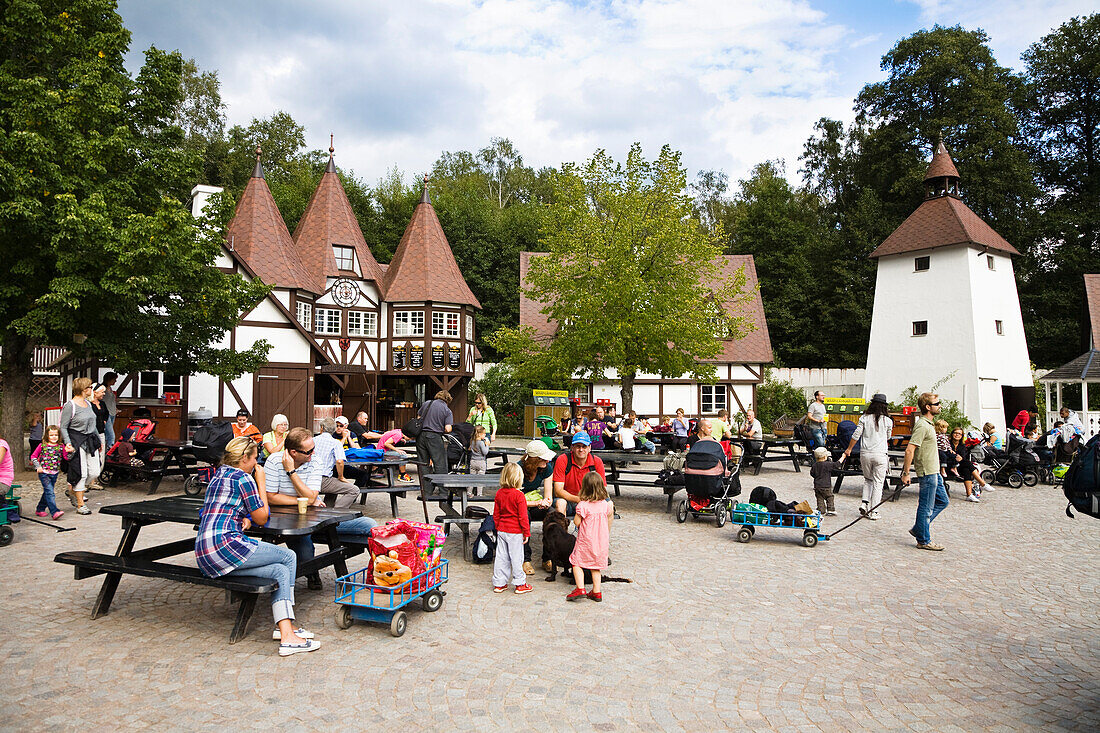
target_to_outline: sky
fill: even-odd
[[[935,24],[985,29],[999,63],[1020,70],[1022,51],[1070,17],[1095,11],[1095,0],[608,0],[593,2],[574,0],[311,0],[121,0],[118,8],[133,36],[128,63],[135,71],[150,44],[194,58],[203,71],[217,70],[229,124],[244,124],[283,109],[306,128],[307,147],[326,150],[333,134],[338,165],[371,184],[396,167],[410,181],[429,170],[442,151],[479,150],[495,137],[509,137],[530,167],[585,161],[601,147],[620,160],[635,140],[652,159],[666,142],[681,153],[691,176],[700,170],[723,170],[734,184],[764,160],[785,160],[788,177],[795,181],[802,146],[821,116],[851,121],[853,100],[863,85],[883,79],[879,60],[900,38]]]

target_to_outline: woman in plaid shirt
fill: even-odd
[[[293,608],[296,571],[296,556],[289,549],[247,537],[244,533],[253,523],[264,525],[269,519],[269,508],[264,490],[259,487],[251,475],[257,464],[258,445],[249,436],[233,438],[227,445],[220,466],[209,484],[200,517],[200,524],[195,546],[197,564],[206,577],[220,577],[226,575],[251,576],[277,580],[278,586],[272,597],[272,609],[276,627],[272,639],[280,641],[279,656],[312,651],[320,646],[313,633],[301,628],[295,628]]]

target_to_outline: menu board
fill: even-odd
[[[406,347],[402,345],[403,346],[394,346],[392,350],[392,369],[397,370],[401,370],[406,368]]]
[[[410,368],[414,370],[419,370],[423,368],[424,359],[423,350],[423,346],[412,346],[410,356]]]
[[[440,344],[432,345],[431,361],[433,370],[440,371],[444,370],[444,363],[445,359],[444,354],[444,346]]]
[[[450,345],[448,348],[448,368],[452,370],[459,370],[461,367],[461,347],[456,345]]]

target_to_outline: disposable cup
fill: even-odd
[[[298,514],[305,514],[308,503],[308,499],[304,497],[297,497],[298,509]]]

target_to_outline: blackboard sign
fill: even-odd
[[[448,368],[452,370],[458,370],[461,366],[461,346],[451,345],[448,348]]]
[[[444,369],[444,345],[433,345],[432,350],[431,361],[433,370],[440,371]]]
[[[422,346],[411,346],[410,363],[410,368],[414,370],[418,370],[422,369],[424,359]]]
[[[401,370],[406,368],[406,346],[394,346],[392,350],[392,368],[395,370]]]

